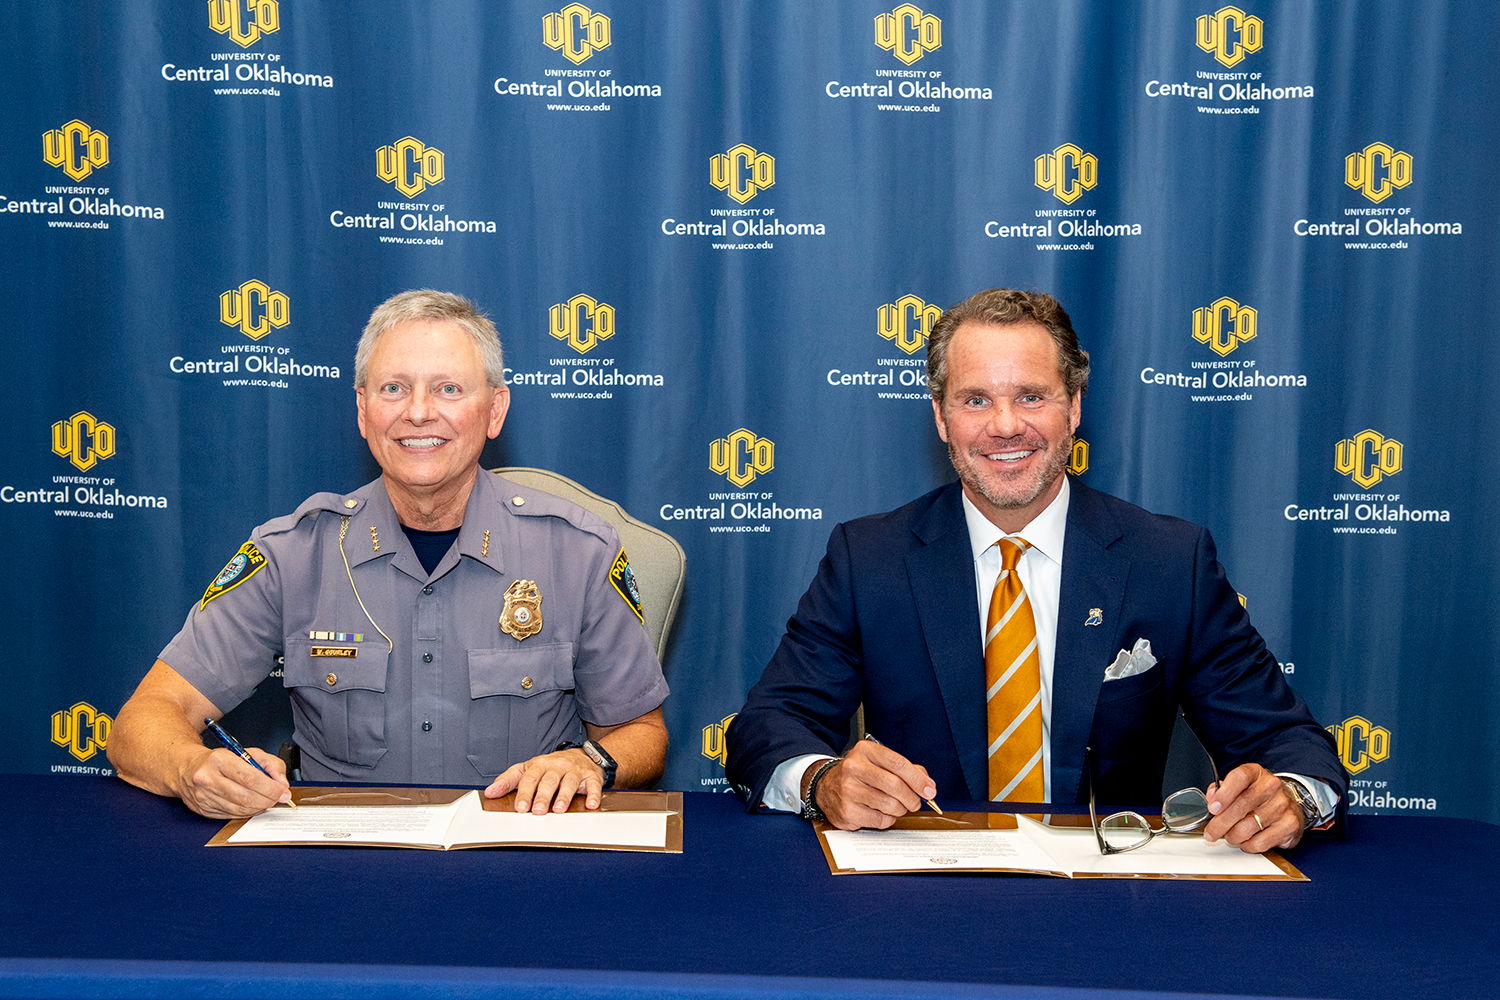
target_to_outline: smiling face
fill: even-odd
[[[488,386],[480,352],[472,339],[455,322],[423,320],[399,324],[382,334],[369,355],[365,384],[356,388],[359,429],[384,473],[388,492],[404,524],[423,529],[435,520],[460,519],[477,471],[477,461],[486,441],[499,435],[509,403],[508,388]],[[457,527],[458,520],[442,528]]]
[[[1070,457],[1072,437],[1080,419],[1080,397],[1068,395],[1061,376],[1058,347],[1044,326],[1030,321],[1000,326],[968,322],[959,327],[948,348],[948,374],[943,402],[933,401],[935,421],[968,498],[994,524],[1009,534],[1021,530],[1057,496]]]

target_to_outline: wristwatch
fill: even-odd
[[[582,743],[581,748],[597,766],[603,770],[603,789],[609,789],[613,787],[617,771],[617,762],[601,745],[592,739],[587,739]]]
[[[1289,795],[1302,813],[1304,831],[1310,828],[1318,821],[1321,811],[1315,799],[1301,783],[1291,778],[1281,777],[1280,779]]]
[[[601,745],[592,739],[586,739],[582,743],[567,741],[558,744],[555,750],[560,751],[568,749],[581,749],[603,772],[603,789],[609,789],[613,787],[617,771],[617,762]]]

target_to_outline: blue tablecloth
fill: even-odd
[[[1037,876],[832,876],[807,825],[791,816],[746,816],[730,795],[687,794],[683,855],[537,850],[426,851],[354,848],[203,848],[221,824],[108,778],[0,775],[0,826],[7,857],[0,869],[0,997],[303,996],[746,997],[1093,997],[1152,994],[1330,997],[1499,996],[1500,829],[1474,821],[1355,816],[1344,841],[1309,841],[1291,855],[1310,883],[1232,883],[1156,880],[1068,880]]]

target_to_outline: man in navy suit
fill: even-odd
[[[1093,786],[1100,802],[1146,804],[1158,797],[1178,707],[1227,775],[1207,794],[1212,815],[1204,835],[1251,852],[1295,846],[1307,828],[1331,823],[1348,788],[1331,740],[1287,683],[1226,578],[1207,530],[1187,522],[1152,514],[1065,476],[1090,367],[1063,308],[1048,295],[997,289],[978,293],[945,312],[928,337],[928,373],[936,425],[960,479],[894,511],[841,523],[776,652],[728,732],[727,776],[748,807],[800,812],[842,828],[885,827],[937,794],[976,801],[991,798],[985,662],[985,613],[1000,573],[1002,540],[1025,538],[1017,569],[1034,616],[1041,691],[1027,711],[1040,713],[1042,737],[1032,777],[1046,802],[1086,802],[1085,747],[1090,748]],[[855,711],[863,706],[865,726],[881,738],[858,740],[841,756]]]

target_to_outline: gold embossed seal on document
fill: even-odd
[[[542,598],[535,580],[516,580],[507,589],[504,595],[504,603],[499,619],[499,626],[502,631],[520,641],[541,632],[543,624],[541,609]]]

